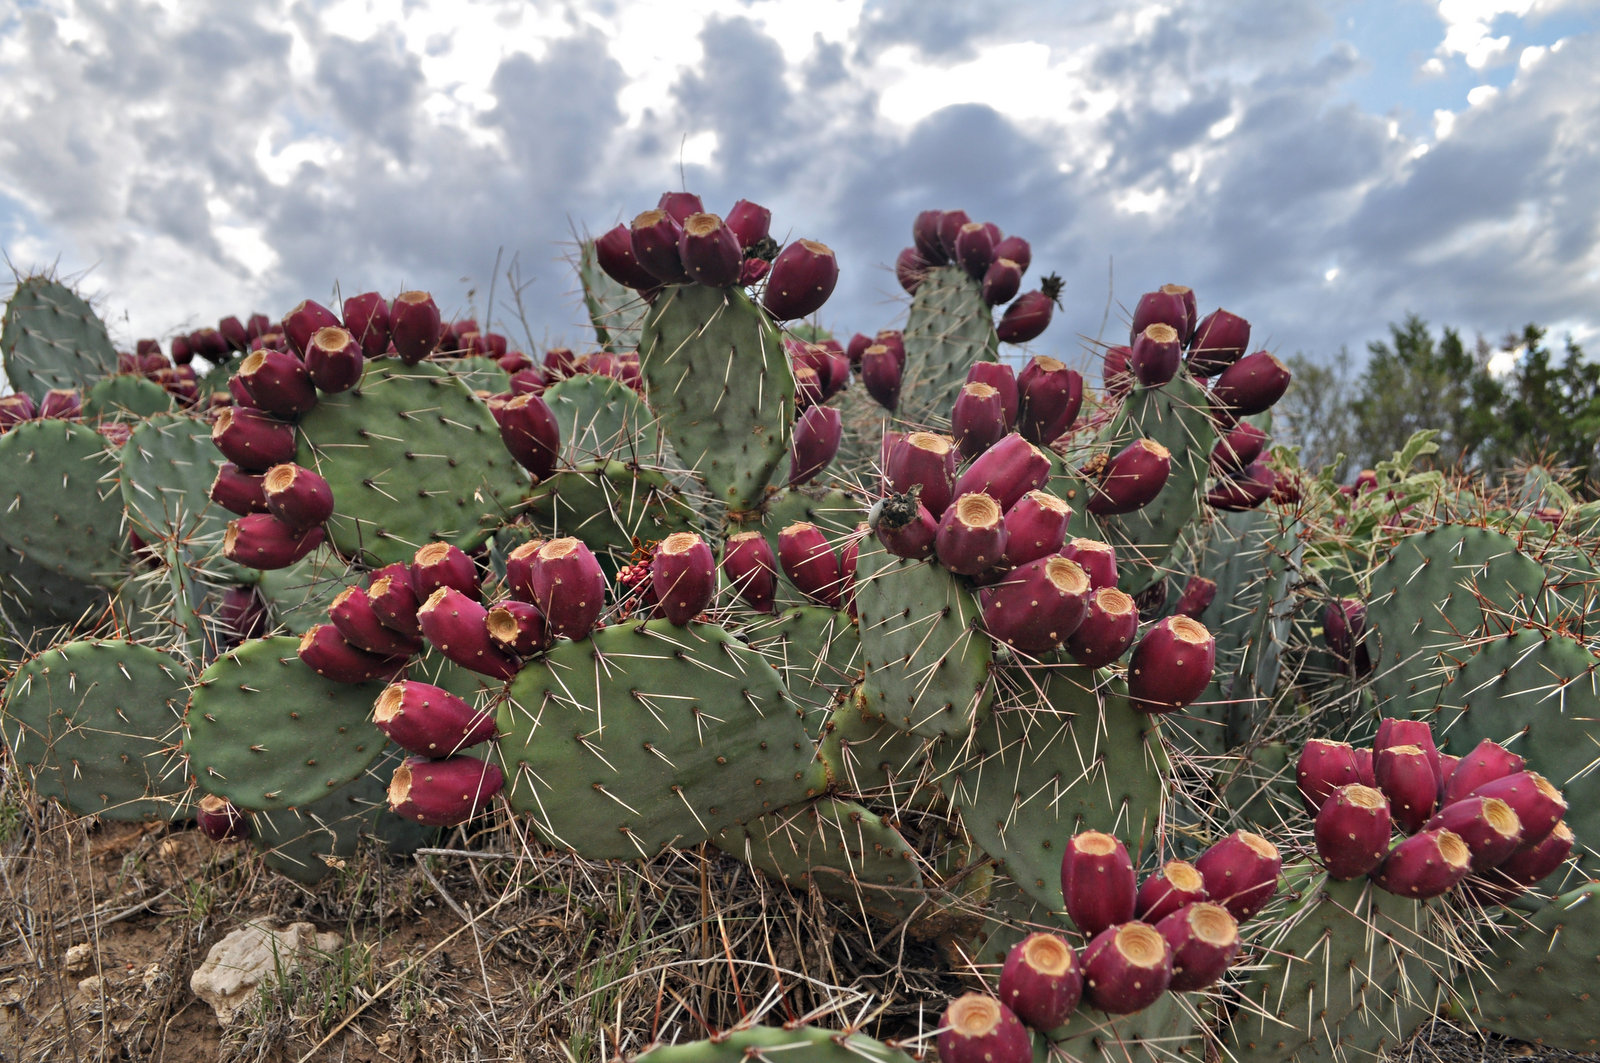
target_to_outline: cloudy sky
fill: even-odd
[[[1258,340],[1283,353],[1358,351],[1406,312],[1496,337],[1531,320],[1575,335],[1600,355],[1600,2],[1589,0],[1023,0],[998,6],[954,0],[483,0],[15,0],[0,7],[0,247],[13,268],[81,276],[122,343],[346,292],[430,289],[448,312],[484,314],[493,282],[495,319],[520,341],[506,273],[514,262],[532,342],[582,344],[586,333],[568,257],[576,232],[597,233],[654,205],[661,190],[689,187],[720,213],[742,196],[772,207],[777,233],[821,240],[836,249],[843,275],[819,320],[844,336],[899,324],[905,305],[889,268],[919,209],[959,207],[1033,241],[1035,267],[1066,278],[1065,312],[1034,349],[1081,362],[1086,338],[1118,335],[1138,294],[1170,280],[1252,320]]]

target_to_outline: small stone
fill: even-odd
[[[229,934],[210,949],[205,960],[190,978],[191,990],[215,1010],[220,1024],[226,1026],[249,1011],[255,999],[255,989],[269,976],[281,971],[286,973],[308,960],[314,952],[329,953],[344,943],[341,935],[331,932],[319,934],[310,922],[296,922],[280,930],[261,924],[249,924]]]
[[[69,947],[64,957],[64,968],[67,974],[74,976],[80,975],[94,967],[94,950],[92,945],[88,943],[79,943]]]

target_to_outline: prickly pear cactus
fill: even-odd
[[[903,336],[907,360],[902,374],[901,400],[896,417],[911,424],[932,424],[946,419],[972,362],[999,360],[998,341],[990,307],[982,300],[981,285],[957,265],[930,269],[914,294]]]
[[[5,516],[0,522],[0,539],[37,566],[73,581],[114,587],[124,576],[128,553],[121,495],[114,475],[116,456],[93,428],[63,420],[44,420],[16,425],[0,436],[0,504]]]
[[[0,350],[8,380],[16,391],[26,393],[37,402],[51,389],[81,389],[117,371],[117,356],[104,326],[89,304],[65,285],[44,275],[21,279],[7,303],[0,329]]]

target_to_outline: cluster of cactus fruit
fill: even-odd
[[[927,1030],[945,1061],[1031,1059],[1045,1045],[1081,1059],[1218,1048],[1240,1062],[1379,1053],[1442,1006],[1514,1035],[1588,1048],[1600,1019],[1581,987],[1600,949],[1582,870],[1600,802],[1588,799],[1600,701],[1583,617],[1594,601],[1600,519],[1548,485],[1519,501],[1410,472],[1425,440],[1373,473],[1373,491],[1348,492],[1271,446],[1270,409],[1290,384],[1281,361],[1251,347],[1248,321],[1168,284],[1136,300],[1127,343],[1100,348],[1101,387],[1054,356],[1000,351],[1042,336],[1061,288],[1053,276],[1020,296],[1030,245],[957,211],[923,211],[896,266],[911,303],[904,327],[858,333],[847,344],[804,324],[835,290],[840,268],[823,243],[773,241],[769,211],[745,200],[719,218],[690,193],[674,194],[584,246],[579,266],[598,349],[547,349],[538,362],[471,318],[447,323],[427,292],[360,296],[198,331],[119,356],[88,304],[48,277],[22,280],[7,306],[0,346],[15,395],[0,399],[0,604],[12,667],[0,711],[9,767],[81,815],[194,821],[215,839],[248,839],[274,868],[310,883],[367,838],[405,854],[447,827],[519,815],[547,845],[592,859],[636,859],[708,842],[787,886],[812,889],[934,942],[974,987]],[[795,1060],[906,1057],[860,1032],[756,1028],[656,1050],[653,1059],[739,1059],[782,1048]],[[1555,983],[1528,973],[1554,963],[1573,977]],[[944,824],[919,835],[911,814]]]

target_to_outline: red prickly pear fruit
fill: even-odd
[[[744,258],[738,283],[743,287],[751,287],[761,282],[770,271],[771,264],[767,260],[756,257]]]
[[[1191,372],[1198,377],[1214,376],[1239,360],[1249,345],[1250,325],[1246,320],[1225,310],[1217,309],[1196,324],[1189,342],[1188,365]]]
[[[1439,784],[1425,751],[1414,745],[1395,745],[1375,751],[1375,773],[1379,787],[1389,799],[1396,824],[1407,834],[1412,834],[1422,829],[1436,807]]]
[[[1020,392],[1016,374],[1010,365],[1000,362],[987,362],[979,361],[969,367],[966,383],[982,383],[994,388],[999,392],[1005,414],[1006,431],[1010,431],[1017,423],[1020,404]]]
[[[397,356],[405,365],[415,365],[429,356],[438,346],[444,332],[439,309],[430,293],[419,291],[407,291],[400,294],[392,301],[390,312],[391,342]]]
[[[942,1015],[936,1042],[939,1058],[944,1063],[1031,1063],[1033,1056],[1032,1038],[1017,1016],[1006,1006],[994,998],[978,993],[968,993],[953,1001]]]
[[[0,430],[16,424],[34,419],[37,413],[37,408],[31,396],[26,393],[15,393],[0,397]]]
[[[504,785],[503,771],[493,763],[462,755],[456,755],[438,760],[418,756],[409,757],[395,769],[387,793],[390,810],[401,817],[430,826],[448,827],[466,822],[482,811]]]
[[[1365,604],[1357,599],[1345,598],[1329,602],[1323,613],[1324,640],[1330,652],[1359,677],[1370,673],[1373,666],[1366,640],[1365,617]]]
[[[543,542],[534,556],[529,578],[533,601],[545,616],[547,628],[553,637],[581,640],[590,633],[605,607],[606,579],[598,561],[588,546],[576,538],[566,537]]]
[[[466,668],[498,680],[510,680],[520,668],[519,662],[496,645],[489,635],[487,625],[487,608],[450,586],[439,586],[418,610],[417,616],[424,638],[446,658]]]
[[[889,348],[903,372],[906,361],[906,353],[903,334],[900,330],[879,330],[874,336],[874,342]]]
[[[214,841],[242,840],[250,837],[251,832],[249,819],[228,799],[212,794],[206,794],[199,800],[196,810],[196,820],[201,832]]]
[[[487,711],[479,711],[459,697],[437,686],[410,680],[399,680],[388,685],[374,702],[373,722],[389,739],[408,751],[426,757],[446,757],[495,737],[496,723],[494,713]]]
[[[1106,348],[1102,358],[1102,377],[1104,385],[1110,395],[1114,397],[1124,396],[1132,389],[1134,378],[1129,366],[1132,350],[1130,346],[1117,345]]]
[[[650,580],[659,607],[670,623],[679,626],[686,626],[711,605],[716,593],[716,563],[710,548],[699,536],[691,532],[677,532],[661,541],[650,561]]]
[[[809,366],[795,366],[792,371],[796,386],[796,405],[802,410],[808,409],[823,400],[823,392],[824,386],[817,371]]]
[[[901,494],[885,500],[874,528],[874,533],[879,541],[891,555],[909,560],[921,560],[933,556],[938,530],[938,520],[911,494]]]
[[[1182,860],[1170,860],[1140,884],[1136,897],[1135,914],[1140,921],[1156,925],[1168,916],[1186,906],[1205,901],[1207,897],[1203,878],[1193,864]]]
[[[1171,952],[1173,973],[1169,988],[1172,992],[1186,992],[1206,989],[1217,982],[1236,958],[1241,946],[1237,921],[1223,906],[1207,902],[1197,902],[1176,910],[1159,921],[1155,927],[1166,941]]]
[[[501,406],[500,436],[512,458],[540,482],[546,479],[556,470],[560,451],[560,427],[553,413],[541,396],[521,393]]]
[[[998,389],[983,383],[968,383],[963,386],[957,398],[952,415],[952,434],[963,458],[973,460],[1006,435],[1008,430],[1002,396]]]
[[[944,248],[940,237],[941,223],[945,212],[938,210],[927,210],[919,213],[913,223],[913,239],[915,252],[930,265],[944,265],[948,260],[948,255]]]
[[[1033,290],[1018,296],[1006,309],[996,327],[997,337],[1001,342],[1016,344],[1027,343],[1041,335],[1050,323],[1057,300],[1045,290]],[[1048,286],[1053,279],[1058,292],[1060,281],[1053,275],[1044,282]]]
[[[257,338],[275,330],[275,327],[265,314],[258,313],[252,313],[246,321],[246,330],[249,340],[253,342]]]
[[[1138,338],[1149,325],[1158,323],[1171,327],[1176,333],[1180,346],[1188,343],[1195,323],[1192,312],[1193,301],[1192,292],[1183,286],[1168,284],[1155,291],[1143,294],[1136,305],[1130,329],[1130,344],[1136,345]]]
[[[722,572],[742,602],[755,612],[770,613],[775,610],[777,563],[771,544],[760,531],[748,531],[734,534],[727,539],[721,564]]]
[[[232,462],[226,462],[219,466],[209,493],[210,500],[232,513],[242,516],[251,514],[268,512],[264,486],[265,474],[245,472]]]
[[[1085,996],[1093,1006],[1111,1015],[1130,1014],[1150,1006],[1169,989],[1173,972],[1172,952],[1167,940],[1156,928],[1142,922],[1128,922],[1101,930],[1084,950]]]
[[[422,638],[421,627],[417,620],[417,612],[420,604],[412,587],[408,565],[395,564],[378,571],[367,587],[368,598],[380,623],[411,641]]]
[[[901,250],[897,256],[895,264],[896,279],[904,291],[909,295],[915,295],[923,282],[931,265],[913,248],[906,248]]]
[[[224,538],[224,557],[242,566],[264,570],[282,569],[297,562],[321,545],[325,538],[324,530],[317,526],[299,533],[267,512],[242,516],[229,523]]]
[[[956,480],[953,490],[955,496],[971,493],[985,493],[996,499],[1004,512],[1030,491],[1042,489],[1048,481],[1051,469],[1050,458],[1018,433],[1009,433],[975,459]]]
[[[843,575],[839,558],[822,533],[815,525],[805,522],[796,522],[782,529],[779,536],[778,557],[783,571],[797,590],[816,603],[837,609],[841,602]]]
[[[258,409],[279,417],[294,418],[314,407],[318,401],[316,391],[305,365],[297,355],[286,352],[263,349],[248,356],[240,365],[236,375]]]
[[[856,584],[860,546],[869,533],[869,526],[863,522],[856,525],[855,534],[846,540],[840,550],[840,565],[845,609],[853,619],[858,617],[855,601],[857,582]]]
[[[991,496],[979,491],[958,496],[941,518],[935,544],[935,552],[940,564],[951,571],[963,575],[976,576],[998,566],[1002,562],[1006,543],[1002,506]]]
[[[266,631],[268,616],[267,603],[254,586],[232,586],[225,591],[215,614],[222,643],[227,646],[233,646],[261,636]]]
[[[173,336],[170,342],[171,361],[176,365],[187,365],[191,364],[195,353],[188,343],[187,336]]]
[[[1365,876],[1379,865],[1388,853],[1392,831],[1392,821],[1388,800],[1380,790],[1352,782],[1337,788],[1325,798],[1315,816],[1314,835],[1318,854],[1333,879],[1343,881]]]
[[[309,345],[312,336],[320,329],[340,325],[340,320],[327,308],[312,300],[304,300],[282,318],[282,331],[288,342],[291,351],[297,356],[303,357]]]
[[[1390,893],[1419,900],[1425,900],[1442,895],[1462,882],[1470,872],[1471,852],[1461,838],[1446,829],[1422,830],[1398,844],[1369,875],[1380,888]]]
[[[507,556],[505,565],[507,590],[511,596],[519,600],[532,603],[535,599],[532,577],[533,570],[536,565],[538,552],[546,541],[535,539],[517,546]]]
[[[602,270],[612,279],[623,286],[642,292],[657,288],[661,282],[639,262],[634,253],[631,229],[628,225],[619,224],[594,241],[596,258]]]
[[[1065,544],[1065,534],[1073,512],[1066,502],[1046,491],[1030,491],[1005,512],[1006,546],[1003,561],[1013,567],[1060,552]]]
[[[510,373],[510,397],[523,394],[541,395],[551,382],[551,376],[548,371],[540,367],[530,365]]]
[[[1103,586],[1093,590],[1088,599],[1088,608],[1083,622],[1067,640],[1065,649],[1079,665],[1092,668],[1103,667],[1119,659],[1132,643],[1138,627],[1138,610],[1134,599],[1114,586]]]
[[[1212,676],[1215,665],[1215,640],[1205,626],[1191,617],[1176,615],[1164,618],[1151,625],[1134,649],[1128,669],[1128,694],[1135,708],[1150,714],[1170,713],[1188,705],[1203,694]]]
[[[349,644],[332,623],[315,625],[302,636],[298,648],[299,659],[320,676],[334,682],[349,684],[357,684],[380,678],[388,679],[405,666],[406,656],[387,657],[367,652]]]
[[[992,262],[994,241],[991,232],[982,223],[968,222],[957,231],[955,261],[973,278],[982,281]]]
[[[921,486],[919,501],[936,520],[941,518],[954,496],[956,452],[953,442],[949,437],[929,432],[913,432],[893,441],[887,448],[884,460],[884,483],[887,490],[902,494],[910,492],[914,486]]]
[[[1240,830],[1215,843],[1197,858],[1195,865],[1205,882],[1208,899],[1223,906],[1241,923],[1255,915],[1275,896],[1282,865],[1281,855],[1271,842],[1257,834]]]
[[[971,219],[964,210],[941,211],[938,226],[940,247],[947,262],[959,262],[956,244],[959,232]]]
[[[696,213],[704,212],[702,200],[698,195],[690,192],[663,192],[656,207],[681,225],[689,217]]]
[[[334,512],[334,499],[328,482],[317,473],[293,463],[285,463],[270,468],[261,480],[267,510],[297,533],[324,524]]]
[[[741,250],[753,247],[770,234],[771,210],[748,200],[741,199],[734,204],[726,219],[726,224],[738,240]]]
[[[695,282],[710,287],[730,287],[739,282],[744,260],[738,236],[716,214],[694,213],[684,219],[678,241],[678,253],[684,269]]]
[[[1220,480],[1205,496],[1206,504],[1212,508],[1226,512],[1241,512],[1257,508],[1272,497],[1278,483],[1276,475],[1270,467],[1258,460],[1238,472]]]
[[[791,441],[791,465],[789,479],[790,487],[806,483],[816,478],[834,460],[842,441],[842,421],[840,411],[834,407],[815,405],[806,409],[796,422]]]
[[[1075,835],[1067,842],[1061,865],[1062,890],[1067,914],[1079,931],[1087,937],[1092,937],[1117,924],[1125,924],[1133,919],[1136,904],[1137,884],[1134,866],[1125,845],[1113,835],[1096,831],[1085,831]]]
[[[368,592],[360,586],[351,586],[340,592],[329,607],[329,620],[345,640],[358,649],[384,657],[409,656],[423,649],[421,638],[404,635],[384,625],[373,606]]]
[[[1167,448],[1154,440],[1139,439],[1108,459],[1100,471],[1087,507],[1089,512],[1098,516],[1125,514],[1136,511],[1154,500],[1166,483],[1171,471],[1171,456]]]
[[[1077,564],[1056,554],[1034,560],[1017,567],[996,584],[983,588],[980,597],[985,626],[991,635],[1023,654],[1038,656],[1059,647],[1081,626],[1087,614],[1091,590],[1087,576]]]
[[[1175,607],[1174,612],[1198,620],[1215,599],[1217,588],[1215,581],[1201,576],[1191,576],[1186,583],[1183,591]]]
[[[1442,789],[1444,774],[1440,762],[1440,756],[1430,724],[1423,720],[1392,718],[1382,718],[1379,722],[1377,733],[1372,746],[1374,755],[1391,746],[1406,745],[1415,746],[1424,753],[1438,784]]]
[[[853,371],[860,372],[862,357],[866,349],[874,344],[875,340],[863,333],[857,333],[852,336],[846,347],[846,355]]]
[[[378,292],[366,292],[346,298],[343,303],[343,326],[358,343],[365,359],[375,359],[381,357],[387,352],[390,342],[390,317],[388,302]]]
[[[440,587],[450,587],[474,600],[481,600],[480,578],[476,563],[459,547],[443,542],[434,542],[417,549],[408,572],[411,586],[417,602],[425,602]]]
[[[1003,258],[996,258],[981,277],[981,297],[987,306],[996,306],[1007,302],[1016,296],[1021,284],[1022,271],[1016,262]]]
[[[1363,785],[1377,787],[1374,752],[1369,748],[1355,748],[1353,750],[1359,782]]]
[[[1534,886],[1556,870],[1566,861],[1574,846],[1575,840],[1573,833],[1563,822],[1558,822],[1545,838],[1537,842],[1519,847],[1486,877],[1489,882],[1508,886],[1515,892]]]
[[[1212,473],[1220,476],[1232,474],[1242,470],[1259,458],[1269,440],[1268,434],[1264,430],[1249,422],[1240,422],[1222,436],[1214,446],[1209,459],[1209,466]]]
[[[882,406],[891,411],[897,409],[903,374],[901,363],[887,346],[876,343],[865,350],[862,357],[862,381],[869,395]]]
[[[1446,777],[1440,801],[1446,805],[1464,798],[1486,783],[1523,771],[1525,767],[1525,760],[1487,737],[1459,760],[1454,768]]]
[[[227,358],[229,351],[227,343],[217,329],[207,327],[191,332],[188,337],[188,346],[193,353],[201,356],[215,363],[219,363]]]
[[[774,259],[763,297],[763,305],[776,320],[782,321],[803,318],[817,311],[832,294],[838,278],[838,268],[833,251],[828,246],[815,241],[802,239],[790,244]]]
[[[534,604],[514,599],[506,599],[489,608],[485,621],[486,628],[492,640],[500,647],[517,656],[531,657],[547,649],[551,641],[542,614]]]
[[[1046,447],[1066,432],[1072,425],[1081,409],[1083,398],[1083,380],[1081,375],[1058,360],[1045,356],[1035,356],[1023,370],[1018,379],[1019,401],[1017,423],[1018,431],[1024,438],[1040,447]]]
[[[1309,815],[1315,816],[1329,796],[1343,787],[1362,782],[1353,747],[1349,743],[1313,738],[1304,745],[1296,766],[1296,783],[1304,806]]]
[[[553,380],[563,379],[577,374],[580,370],[577,356],[569,348],[548,348],[543,359],[543,364]]]
[[[1146,327],[1134,340],[1128,356],[1128,368],[1138,382],[1146,388],[1160,387],[1174,378],[1181,363],[1182,347],[1178,331],[1170,325],[1155,323]]]
[[[219,320],[217,331],[222,337],[229,350],[236,353],[246,351],[250,338],[245,327],[236,316],[230,316]],[[139,352],[142,356],[147,353],[143,348],[143,344],[147,342],[152,343],[156,341],[140,341],[140,348]],[[158,349],[152,353],[160,353]]]
[[[1117,587],[1118,577],[1114,548],[1104,542],[1082,538],[1074,538],[1066,543],[1060,551],[1061,555],[1077,562],[1090,578],[1091,584],[1095,589]]]
[[[354,388],[361,380],[365,358],[363,350],[349,331],[340,327],[329,327],[317,331],[311,338],[305,357],[305,368],[312,383],[323,392],[338,393]]]
[[[1268,351],[1258,351],[1241,359],[1223,371],[1212,384],[1211,391],[1213,403],[1222,407],[1235,416],[1244,416],[1263,412],[1276,403],[1286,392],[1291,380],[1291,373],[1283,363]]]
[[[1027,240],[1019,236],[1009,236],[995,244],[994,253],[995,260],[1004,259],[1012,261],[1017,265],[1021,273],[1026,273],[1031,263],[1031,248]]]
[[[1026,1026],[1039,1031],[1054,1030],[1066,1024],[1080,1001],[1083,985],[1083,979],[1075,950],[1059,935],[1035,931],[1011,948],[1003,965],[998,990],[1000,999]]]
[[[1523,771],[1486,782],[1473,790],[1469,797],[1481,796],[1498,798],[1508,804],[1516,814],[1523,828],[1522,845],[1533,845],[1543,839],[1563,817],[1568,806],[1561,792],[1542,776],[1535,772]]]
[[[1466,798],[1443,807],[1431,817],[1425,826],[1427,830],[1444,829],[1456,834],[1467,846],[1471,854],[1471,872],[1480,873],[1498,866],[1521,846],[1522,827],[1519,819],[1509,805],[1497,798],[1479,796]]]

